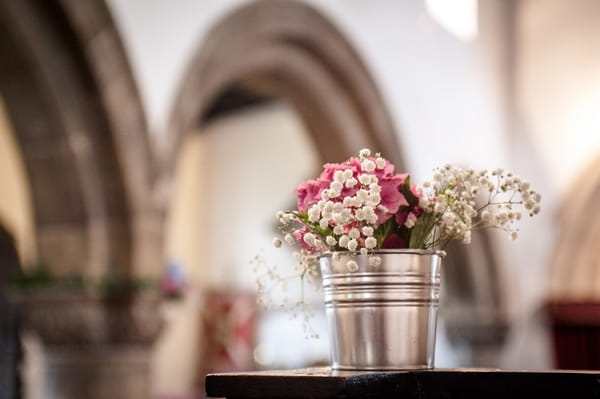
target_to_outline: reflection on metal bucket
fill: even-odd
[[[439,301],[440,269],[443,252],[416,250],[380,250],[370,256],[379,256],[383,262],[377,266],[368,265],[369,256],[354,255],[344,252],[322,256],[320,261],[328,322],[332,365],[333,369],[365,370],[424,369],[433,368],[437,314]],[[355,260],[359,266],[357,271],[350,272],[347,267],[348,260]]]

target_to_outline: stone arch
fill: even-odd
[[[0,324],[2,327],[0,330],[0,391],[9,397],[22,397],[21,380],[18,372],[20,365],[22,354],[22,349],[20,341],[18,324],[16,315],[17,311],[16,307],[9,299],[4,290],[0,290]],[[12,280],[18,276],[21,270],[19,257],[13,235],[5,227],[0,219],[0,283],[4,287]]]
[[[161,148],[161,160],[167,180],[172,173],[174,163],[185,136],[199,125],[204,114],[222,93],[235,86],[282,99],[293,105],[300,115],[323,159],[342,160],[363,146],[368,146],[374,150],[383,150],[400,168],[404,166],[394,128],[383,101],[375,84],[357,53],[334,25],[309,5],[294,1],[275,1],[265,0],[243,6],[221,20],[207,35],[192,61],[189,69],[181,84],[172,112],[167,136]]]
[[[127,61],[109,12],[103,1],[86,2],[66,0],[2,2],[0,6],[0,56],[3,60],[0,67],[0,88],[23,157],[31,192],[39,258],[55,271],[61,273],[82,270],[94,274],[104,273],[111,266],[125,271],[151,267],[160,259],[152,254],[153,240],[140,239],[150,228],[153,211],[149,195],[152,181],[151,154],[142,110]]]

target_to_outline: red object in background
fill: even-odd
[[[552,327],[556,367],[562,369],[585,370],[600,370],[600,302],[553,302],[548,305],[548,313]]]
[[[204,353],[201,364],[202,379],[206,373],[251,370],[255,368],[253,354],[255,343],[255,331],[257,319],[257,311],[256,296],[250,293],[230,291],[211,291],[206,294],[202,320],[202,334]]]

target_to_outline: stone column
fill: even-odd
[[[162,323],[159,312],[159,297],[140,295],[109,300],[91,295],[54,293],[34,296],[20,301],[22,317],[26,327],[40,337],[44,353],[43,399],[54,399],[122,399],[148,399],[150,395],[149,388],[149,369],[152,346],[159,334]]]

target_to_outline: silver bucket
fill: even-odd
[[[437,315],[439,301],[440,269],[443,252],[418,250],[381,250],[369,255],[351,255],[345,251],[321,256],[320,260],[330,341],[332,368],[344,370],[433,369]],[[381,257],[381,264],[374,266],[369,265],[369,256]],[[350,272],[346,263],[351,259],[357,262],[358,270]]]

